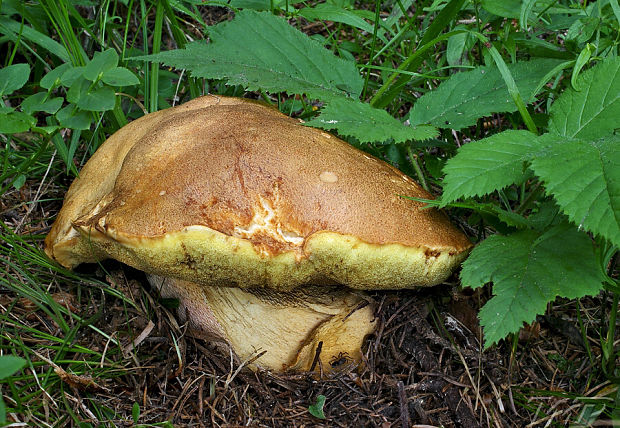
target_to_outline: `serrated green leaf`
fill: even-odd
[[[344,60],[335,56],[321,45],[289,25],[286,21],[267,12],[259,12],[245,10],[238,13],[232,21],[224,22],[209,29],[211,43],[197,42],[188,44],[186,48],[137,58],[161,62],[167,65],[189,70],[194,77],[217,79],[226,79],[229,85],[240,85],[249,90],[264,90],[270,92],[287,92],[293,94],[305,94],[312,98],[330,98],[336,96],[350,96],[356,98],[360,95],[363,82],[353,62]]]
[[[111,69],[104,72],[102,76],[102,81],[107,84],[113,86],[129,86],[136,85],[140,83],[139,79],[129,70],[125,68],[121,67],[116,67]]]
[[[298,14],[311,21],[319,20],[324,21],[331,21],[343,23],[358,28],[372,35],[373,31],[373,26],[357,15],[353,12],[332,4],[324,3],[320,3],[313,7],[307,7],[300,10]]]
[[[115,107],[116,99],[115,91],[111,87],[103,86],[89,91],[83,92],[77,102],[77,106],[81,109],[88,111],[104,111],[111,110]]]
[[[60,97],[47,98],[48,94],[47,92],[39,92],[28,97],[22,101],[21,106],[22,109],[25,113],[30,114],[37,111],[42,111],[49,114],[53,114],[57,112],[60,108],[64,100]]]
[[[463,285],[477,288],[493,281],[493,298],[484,305],[479,314],[484,331],[485,347],[488,347],[510,334],[518,331],[524,323],[532,322],[538,314],[544,313],[548,302],[552,301],[557,297],[576,298],[597,293],[601,290],[604,277],[598,265],[590,238],[570,225],[563,224],[554,227],[542,235],[532,230],[521,231],[508,236],[495,235],[488,238],[476,247],[464,263],[461,278]]]
[[[531,153],[539,147],[536,135],[524,130],[508,130],[490,137],[463,145],[455,156],[448,160],[443,170],[445,175],[442,199],[442,206],[458,199],[484,195],[521,181],[525,176],[525,162],[529,160]]]
[[[28,131],[36,122],[35,118],[25,113],[21,112],[14,111],[9,113],[0,114],[0,133],[10,134]]]
[[[517,111],[517,107],[508,91],[506,84],[500,72],[496,66],[477,67],[471,71],[458,73],[442,83],[439,87],[418,99],[410,113],[410,122],[414,125],[426,123],[442,128],[460,129],[475,124],[477,119],[487,116],[493,113]],[[534,90],[547,72],[557,66],[562,61],[544,58],[526,61],[508,65],[508,70],[511,74],[525,103],[533,102],[535,94]]]
[[[616,245],[620,247],[620,136],[615,135],[594,141],[568,140],[564,137],[557,136],[554,144],[546,149],[543,155],[536,156],[532,161],[531,167],[544,183],[548,194],[552,195],[562,210],[572,222],[588,231],[604,237]]]
[[[620,67],[620,58],[614,58],[603,61],[591,69],[583,72],[576,82],[580,89],[579,93],[570,87],[554,102],[550,109],[550,117],[549,130],[560,135],[585,139],[596,139],[612,133],[620,127]]]
[[[65,63],[60,66],[55,68],[45,75],[40,81],[40,86],[46,89],[50,89],[55,86],[59,85],[61,82],[61,78],[65,72],[67,72],[73,66],[69,63]]]
[[[0,69],[0,96],[10,94],[24,86],[28,80],[30,73],[30,66],[27,64],[13,64]]]
[[[15,356],[11,355],[4,355],[0,357],[0,380],[8,377],[14,374],[21,369],[26,365],[26,360],[20,357]]]
[[[83,76],[87,79],[94,82],[100,75],[100,74],[112,69],[117,66],[119,58],[118,55],[114,49],[111,48],[101,52],[95,52],[91,61],[84,68]]]
[[[331,100],[321,111],[321,115],[304,125],[325,129],[336,129],[339,135],[352,136],[363,142],[376,142],[381,143],[391,139],[397,142],[403,142],[409,140],[423,140],[432,138],[438,135],[437,129],[431,126],[423,125],[414,127],[406,126],[383,110],[374,108],[366,103],[350,99],[341,98]]]

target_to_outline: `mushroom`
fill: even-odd
[[[270,107],[246,99],[204,96],[183,105],[143,116],[112,135],[89,160],[68,191],[63,206],[44,244],[47,255],[66,267],[113,258],[148,273],[150,283],[165,296],[179,298],[181,315],[196,335],[218,338],[231,346],[241,361],[260,355],[252,364],[274,370],[329,370],[344,361],[360,361],[362,340],[374,329],[373,307],[359,290],[408,288],[440,284],[465,257],[472,244],[442,213],[405,197],[432,198],[418,184],[396,169],[325,132],[308,127]]]

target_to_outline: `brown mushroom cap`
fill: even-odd
[[[444,280],[472,247],[467,238],[450,223],[443,213],[402,197],[432,198],[427,192],[400,171],[323,131],[307,127],[272,108],[242,99],[206,96],[174,108],[150,114],[127,125],[108,139],[87,163],[67,194],[64,206],[45,243],[48,255],[67,267],[111,257],[150,273],[210,285],[275,288],[286,291],[300,285],[338,283],[361,289],[384,288],[394,289],[436,284]]]

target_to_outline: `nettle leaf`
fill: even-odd
[[[419,98],[410,112],[410,121],[412,125],[428,123],[441,128],[461,129],[475,124],[478,119],[494,113],[516,111],[517,107],[509,93],[503,77],[495,65],[476,68],[472,71],[457,73],[441,84],[434,90]],[[540,82],[550,70],[557,66],[562,61],[546,58],[509,64],[508,68],[513,77],[525,104],[533,101],[536,94],[534,92]]]
[[[532,230],[520,231],[508,236],[495,235],[488,238],[476,247],[464,263],[461,278],[463,285],[478,288],[492,281],[494,297],[485,304],[479,314],[484,331],[485,344],[487,348],[510,334],[518,331],[524,323],[532,322],[538,314],[544,313],[548,302],[552,301],[557,297],[575,298],[595,294],[601,290],[604,277],[598,265],[590,238],[570,225],[563,224],[552,228],[543,234]]]
[[[24,86],[28,80],[30,73],[30,66],[27,64],[13,64],[0,69],[0,96],[10,94]]]
[[[591,69],[583,72],[577,80],[577,85],[580,91],[569,88],[554,102],[550,109],[550,120],[549,127],[550,131],[565,136],[586,139],[596,139],[612,133],[620,127],[620,71],[620,58],[614,58],[603,61]]]
[[[520,130],[508,130],[490,137],[463,145],[455,156],[448,160],[443,170],[445,174],[442,201],[443,206],[458,199],[484,195],[521,181],[525,176],[525,164],[529,159],[533,150],[538,147],[536,135],[528,131]]]
[[[201,41],[188,44],[185,49],[174,50],[146,56],[134,58],[161,62],[167,65],[182,69],[188,69],[194,77],[217,79],[226,79],[229,85],[241,85],[248,90],[264,90],[270,92],[287,92],[291,94],[305,94],[312,98],[326,98],[348,96],[356,98],[360,95],[363,82],[353,62],[338,58],[320,44],[288,24],[285,20],[267,12],[257,12],[243,9],[232,21],[223,22],[209,29],[211,42],[207,44]]]
[[[588,231],[604,237],[616,245],[620,247],[620,135],[612,135],[595,141],[568,140],[564,137],[557,136],[555,144],[545,149],[544,155],[536,156],[532,161],[531,167],[544,183],[548,194],[552,194],[559,206],[571,221]]]
[[[390,115],[384,110],[374,108],[366,103],[350,99],[340,98],[328,101],[318,117],[306,123],[305,125],[325,129],[336,129],[340,135],[353,136],[361,142],[377,142],[382,143],[392,138],[396,143],[411,140],[424,140],[436,137],[438,133],[437,129],[431,126],[423,125],[414,127],[405,125]]]

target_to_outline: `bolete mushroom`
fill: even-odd
[[[205,96],[182,105],[147,115],[121,128],[97,150],[68,190],[63,206],[45,242],[45,250],[52,259],[69,268],[111,257],[148,273],[150,282],[166,296],[179,298],[182,310],[195,334],[219,337],[231,345],[241,360],[265,350],[254,364],[274,370],[322,368],[326,370],[346,359],[359,360],[362,340],[374,327],[373,309],[358,290],[407,288],[437,284],[445,280],[466,255],[472,244],[441,212],[404,197],[432,198],[428,193],[402,172],[325,132],[308,127],[270,107],[246,99]]]

